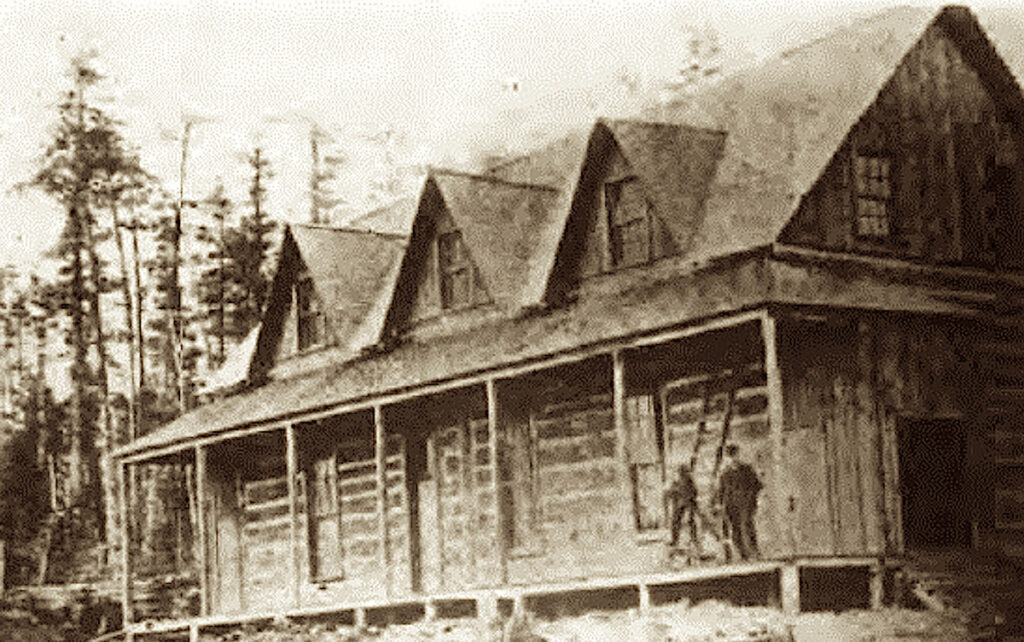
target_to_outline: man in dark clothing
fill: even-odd
[[[671,536],[670,547],[675,548],[678,543],[680,530],[684,517],[688,517],[690,540],[691,547],[698,542],[696,522],[697,500],[697,491],[689,467],[685,464],[681,464],[678,469],[677,477],[671,484],[666,492],[671,518]]]
[[[748,464],[738,460],[738,446],[730,444],[726,449],[726,464],[720,476],[719,489],[719,500],[724,510],[727,533],[731,539],[734,549],[743,560],[759,556],[754,521],[758,497],[762,484],[753,468]]]

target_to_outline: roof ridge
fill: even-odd
[[[431,168],[428,173],[428,178],[437,175],[443,175],[466,178],[515,187],[540,190],[554,192],[560,192],[559,188],[548,185],[509,180],[499,177],[486,174],[481,174],[446,168]]]
[[[596,120],[595,125],[600,124],[606,126],[617,123],[634,125],[671,127],[680,130],[685,130],[695,132],[709,132],[714,133],[727,134],[727,131],[719,128],[703,127],[685,123],[662,120],[650,120],[642,118],[609,118],[601,117]]]
[[[370,229],[351,227],[347,225],[336,226],[327,224],[320,224],[300,222],[290,222],[288,226],[296,226],[311,229],[336,232],[371,235],[388,239],[403,240],[408,238],[408,235],[390,232],[383,232]]]

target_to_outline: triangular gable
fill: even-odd
[[[434,173],[433,178],[455,223],[463,233],[487,287],[496,304],[507,309],[515,309],[535,304],[538,300],[541,285],[534,276],[536,264],[545,265],[546,254],[537,250],[550,246],[549,239],[558,237],[560,192],[550,187],[507,182],[487,177],[438,171]]]
[[[370,312],[378,307],[381,296],[390,296],[394,284],[392,278],[405,244],[404,237],[342,228],[330,228],[293,224],[291,228],[299,253],[313,280],[314,288],[321,298],[334,341],[355,351],[377,342],[383,318],[373,319]],[[363,333],[362,340],[370,343],[354,342],[355,332],[367,322],[377,327],[376,332]]]
[[[708,192],[708,186],[715,173],[724,143],[725,136],[722,132],[661,123],[620,120],[600,121],[599,126],[607,127],[622,153],[641,181],[661,220],[669,229],[681,255],[686,253],[703,213],[703,204]]]
[[[380,234],[359,230],[292,224],[287,227],[254,355],[254,372],[262,374],[269,372],[278,359],[294,352],[290,347],[281,346],[282,334],[292,315],[293,298],[292,293],[297,278],[303,270],[307,270],[323,309],[329,334],[327,344],[343,347],[346,352],[355,353],[379,342],[384,320],[382,301],[390,301],[405,242],[404,237]]]
[[[927,9],[901,7],[864,19],[803,46],[778,55],[757,66],[728,77],[698,93],[658,107],[657,113],[667,120],[721,129],[728,134],[724,155],[709,193],[706,216],[689,253],[696,260],[727,254],[774,242],[795,211],[802,197],[815,184],[834,155],[902,61],[931,24],[943,28],[987,82],[1005,88],[1016,83],[968,8],[953,5],[935,13]],[[1024,103],[1017,88],[1006,96],[1006,108],[1019,120],[1024,114]]]
[[[656,257],[685,254],[704,215],[704,202],[724,145],[725,136],[722,132],[664,123],[626,120],[599,120],[592,129],[574,187],[557,254],[548,279],[549,294],[556,297],[583,275],[607,271],[604,257],[607,232],[600,220],[602,184],[614,173],[618,177],[635,176],[646,199],[654,207],[651,211],[655,247],[650,250]]]
[[[386,324],[390,335],[398,334],[410,320],[443,314],[438,296],[436,241],[440,229],[448,227],[460,232],[480,289],[497,309],[507,314],[538,303],[542,298],[543,285],[564,214],[562,192],[552,187],[511,182],[492,177],[434,169],[425,181],[412,231]]]

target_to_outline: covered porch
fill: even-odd
[[[162,460],[184,462],[197,507],[189,581],[196,598],[185,611],[156,613],[140,608],[146,583],[137,571],[125,574],[125,619],[136,632],[185,631],[284,617],[298,619],[330,614],[356,623],[507,614],[518,608],[542,614],[580,604],[596,608],[637,608],[700,596],[799,610],[816,606],[800,590],[835,585],[834,595],[853,594],[854,606],[878,606],[883,600],[887,557],[899,552],[871,546],[826,547],[796,519],[803,506],[794,467],[813,465],[827,475],[826,462],[794,458],[799,443],[788,427],[782,364],[791,363],[790,311],[762,308],[715,317],[673,329],[584,346],[569,352],[339,403],[332,407],[290,412],[276,420],[203,435],[176,444],[128,454],[121,461],[126,512],[132,503],[135,471]],[[758,552],[745,560],[736,552],[716,496],[726,445],[734,445],[763,485],[753,517]],[[675,554],[668,550],[670,519],[663,491],[683,462],[691,470],[697,493],[696,538],[684,537]],[[143,560],[130,546],[123,562],[131,571]]]

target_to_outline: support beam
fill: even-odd
[[[622,476],[622,488],[626,488],[629,477],[626,442],[627,444],[626,403],[625,360],[622,350],[612,350],[612,360],[613,412],[616,439],[616,457]]]
[[[772,448],[772,472],[773,500],[777,535],[779,539],[778,550],[784,557],[792,557],[795,553],[792,526],[793,521],[784,483],[784,410],[782,377],[778,361],[777,319],[766,309],[761,317],[761,328],[764,347],[764,362],[766,378],[767,402],[767,410]]]
[[[210,594],[209,585],[208,544],[207,533],[207,491],[206,487],[207,449],[201,446],[196,446],[194,451],[195,461],[195,483],[197,502],[198,573],[200,585],[200,615],[204,616],[209,615],[210,610],[209,605]]]
[[[290,524],[291,591],[293,606],[298,609],[301,605],[301,563],[299,518],[298,493],[298,458],[294,424],[290,424],[285,427],[286,447],[286,466]]]
[[[132,594],[130,544],[131,540],[130,522],[128,508],[130,499],[135,489],[129,486],[130,477],[126,474],[130,464],[122,462],[118,464],[119,500],[119,513],[121,533],[121,579],[122,601],[122,615],[123,629],[127,630],[132,622]]]
[[[390,598],[391,590],[391,575],[387,522],[386,451],[386,437],[382,406],[378,404],[373,407],[374,411],[375,456],[377,480],[377,496],[378,516],[379,560],[386,596]]]
[[[885,578],[886,568],[884,564],[880,562],[870,566],[870,576],[869,580],[870,594],[870,606],[872,610],[878,610],[883,608],[885,599]]]
[[[494,507],[494,537],[498,569],[497,583],[503,585],[507,582],[507,561],[506,540],[503,526],[505,517],[502,513],[501,490],[501,472],[499,464],[499,457],[498,436],[500,428],[499,416],[500,410],[496,381],[489,378],[486,382],[487,405],[488,413],[488,451],[492,467],[492,482]]]

